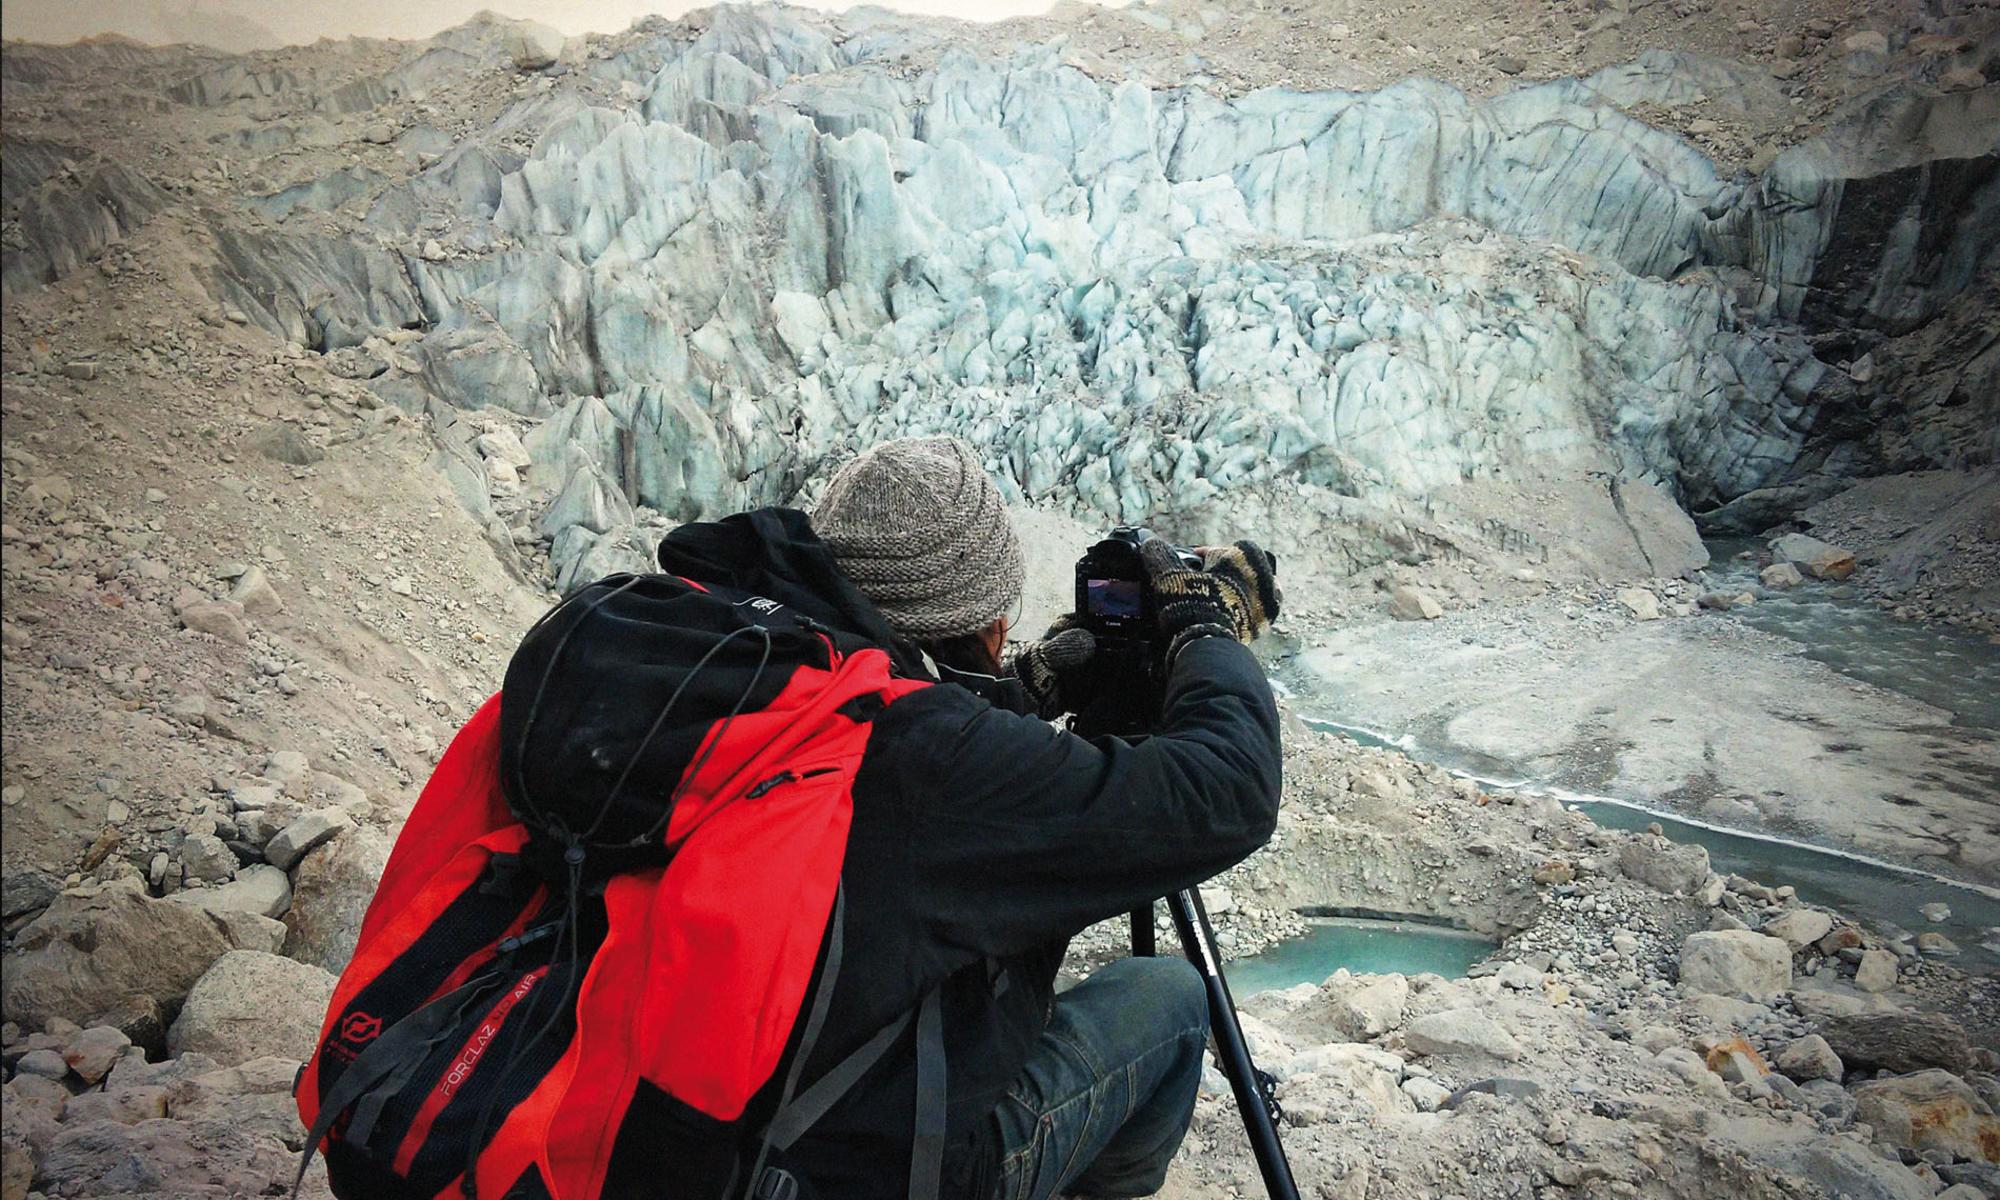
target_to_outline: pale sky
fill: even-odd
[[[484,9],[544,21],[572,34],[621,31],[641,16],[654,13],[672,17],[707,4],[707,0],[345,0],[337,5],[318,0],[7,0],[0,10],[0,31],[8,39],[60,42],[109,31],[151,42],[194,40],[233,50],[351,35],[420,38],[457,24]],[[879,7],[977,20],[993,20],[1045,12],[1054,0],[878,0]],[[834,10],[855,7],[854,0],[797,0],[803,6]]]

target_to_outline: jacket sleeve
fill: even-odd
[[[1034,718],[1000,710],[956,687],[934,687],[890,706],[877,721],[884,748],[864,769],[894,802],[907,805],[917,918],[940,949],[998,957],[1023,952],[1212,877],[1261,848],[1274,831],[1281,789],[1281,754],[1275,701],[1261,669],[1247,649],[1229,639],[1208,638],[1189,646],[1175,664],[1159,732],[1135,745],[1114,737],[1087,741]]]

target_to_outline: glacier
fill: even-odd
[[[1767,74],[1722,60],[1674,52],[1477,101],[1442,83],[1414,78],[1375,92],[1210,91],[1094,77],[1050,43],[980,54],[890,18],[844,25],[795,9],[719,7],[692,26],[656,22],[588,43],[552,75],[522,77],[504,60],[504,22],[484,18],[410,49],[386,71],[329,89],[284,66],[219,65],[170,88],[172,102],[245,114],[229,145],[313,144],[329,119],[386,105],[418,116],[384,130],[412,168],[392,174],[356,163],[252,197],[215,219],[214,291],[258,326],[319,352],[362,356],[372,388],[412,412],[497,407],[537,420],[529,472],[560,584],[643,556],[646,529],[764,503],[808,501],[831,465],[865,443],[902,434],[950,432],[969,439],[1012,497],[1100,523],[1153,523],[1194,536],[1251,520],[1352,570],[1406,553],[1412,540],[1475,554],[1507,548],[1520,532],[1452,499],[1469,485],[1586,479],[1613,503],[1707,511],[1783,487],[1804,468],[1854,472],[1866,453],[1822,444],[1828,416],[1868,400],[1866,386],[1819,351],[1827,333],[1907,334],[1943,314],[2000,255],[2000,87],[1949,94],[1898,84],[1753,175],[1721,172],[1697,147],[1626,112],[1708,90],[1782,104]],[[140,181],[96,181],[106,218],[47,230],[7,280],[18,287],[114,237],[121,213],[158,207]],[[506,87],[481,120],[426,126],[427,100]],[[485,504],[476,453],[460,444],[457,484],[475,512]]]

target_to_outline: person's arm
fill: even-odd
[[[1269,685],[1251,652],[1231,638],[1207,637],[1189,644],[1174,663],[1159,731],[1136,745],[1111,737],[1088,742],[1031,717],[1002,712],[955,688],[939,686],[897,702],[876,719],[883,749],[863,767],[875,784],[907,807],[915,839],[909,851],[921,916],[937,944],[996,957],[1024,951],[1212,877],[1261,848],[1274,831],[1282,782],[1278,719]]]

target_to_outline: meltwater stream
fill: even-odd
[[[1728,592],[1754,591],[1759,602],[1730,610],[1728,617],[1802,645],[1804,655],[1856,680],[1891,690],[1953,712],[1953,725],[2000,731],[2000,648],[1991,639],[1935,623],[1905,621],[1865,600],[1848,584],[1811,581],[1784,591],[1759,588],[1756,553],[1762,544],[1753,539],[1715,539],[1707,543],[1713,564],[1704,572],[1712,589]]]
[[[1497,780],[1484,775],[1493,765],[1460,757],[1449,750],[1350,724],[1310,718],[1311,727],[1424,758],[1489,786],[1552,796],[1608,828],[1639,831],[1655,823],[1674,841],[1703,845],[1716,872],[1794,887],[1802,899],[1850,914],[1892,938],[1905,933],[1941,932],[1961,948],[1954,965],[1973,974],[2000,974],[2000,892],[1850,853],[1692,820],[1612,797],[1579,793],[1539,780]],[[1902,621],[1863,599],[1850,586],[1810,581],[1786,592],[1760,587],[1756,540],[1713,540],[1706,586],[1727,592],[1754,591],[1759,602],[1730,610],[1725,616],[1800,644],[1805,655],[1855,679],[1893,690],[1951,712],[1956,726],[2000,731],[2000,643],[1945,626]],[[1491,947],[1477,938],[1418,924],[1387,922],[1332,922],[1237,965],[1241,989],[1259,990],[1326,976],[1336,969],[1460,974]],[[1942,923],[1928,920],[1921,909],[1941,901],[1951,912]]]
[[[1801,899],[1846,912],[1889,936],[1933,930],[1944,933],[1962,949],[1956,965],[1971,973],[2000,975],[2000,893],[1917,870],[1782,838],[1729,829],[1687,819],[1614,798],[1590,795],[1534,781],[1496,781],[1435,755],[1409,737],[1391,738],[1378,732],[1326,720],[1308,719],[1305,724],[1322,731],[1341,734],[1368,745],[1435,759],[1457,774],[1512,791],[1551,795],[1605,827],[1636,831],[1658,822],[1667,838],[1707,848],[1713,870],[1771,884],[1795,886]],[[1937,901],[1948,905],[1952,914],[1944,922],[1931,922],[1920,910]]]

